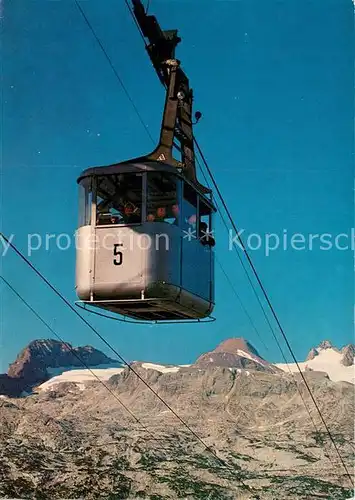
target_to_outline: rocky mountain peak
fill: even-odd
[[[82,367],[83,361],[90,367],[101,365],[107,365],[118,362],[110,358],[100,351],[91,346],[79,347],[73,347],[69,344],[53,339],[39,339],[31,342],[22,350],[15,360],[9,367],[7,374],[4,374],[0,380],[0,394],[7,394],[7,387],[10,387],[12,394],[14,386],[16,393],[31,389],[34,385],[42,383],[49,378],[48,369],[53,368]]]
[[[309,352],[306,358],[306,361],[309,361],[315,358],[319,354],[316,348],[312,348]]]
[[[76,366],[82,366],[82,363],[78,357],[88,362],[93,366],[103,364],[109,364],[116,361],[113,360],[100,351],[91,346],[79,347],[74,347],[70,344],[51,339],[41,339],[30,342],[28,346],[23,349],[17,357],[14,363],[11,364],[8,371],[8,375],[12,377],[22,377],[28,375],[28,372],[41,371],[50,368]]]
[[[341,351],[342,355],[341,363],[345,366],[350,366],[354,365],[355,348],[355,344],[347,344],[349,345],[343,347]]]
[[[260,356],[256,349],[244,338],[240,337],[241,338],[230,338],[225,340],[218,345],[212,352],[223,352],[233,354],[238,354],[238,351],[243,351],[254,355],[260,357]]]
[[[200,367],[210,367],[214,366],[241,369],[273,372],[278,369],[270,363],[261,358],[256,349],[247,341],[243,338],[231,338],[222,342],[214,349],[201,355],[196,361],[194,365]]]
[[[331,342],[327,340],[323,340],[318,346],[317,349],[322,350],[333,348],[333,346]]]

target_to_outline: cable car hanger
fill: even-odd
[[[141,0],[132,0],[134,14],[144,37],[150,41],[146,48],[154,68],[161,82],[166,89],[166,96],[159,142],[156,148],[149,154],[131,161],[145,161],[150,160],[163,162],[175,167],[204,194],[211,193],[210,189],[197,181],[194,146],[192,117],[193,97],[193,92],[189,85],[189,80],[180,65],[180,61],[175,58],[175,48],[181,41],[177,30],[162,30],[154,15],[147,15]],[[173,156],[173,145],[181,152],[181,161],[176,160]],[[202,115],[198,110],[195,115],[196,120],[195,125]],[[180,142],[179,147],[174,141],[175,137]]]

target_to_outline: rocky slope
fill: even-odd
[[[104,382],[108,388],[93,380],[84,382],[84,388],[70,382],[55,385],[25,398],[16,399],[0,398],[0,497],[44,499],[50,498],[121,499],[132,498],[167,499],[287,499],[308,500],[313,498],[344,499],[351,497],[350,483],[299,376],[283,372],[247,368],[218,366],[212,361],[205,366],[166,367],[136,362],[133,367],[222,461],[217,460],[127,367]],[[325,374],[308,370],[305,375],[348,470],[352,471],[354,455],[353,434],[354,395],[352,384],[345,382],[333,382]],[[259,356],[237,342],[229,342],[215,351],[243,357],[238,351]],[[314,425],[304,404],[304,400],[311,413]],[[122,403],[134,414],[127,412]]]
[[[0,394],[15,396],[19,396],[22,392],[31,390],[33,386],[37,385],[47,380],[50,376],[49,368],[60,368],[67,369],[70,367],[83,367],[83,362],[90,367],[105,364],[118,363],[91,346],[75,347],[52,339],[50,340],[36,340],[32,342],[20,352],[16,359],[10,366],[7,373],[0,375]]]

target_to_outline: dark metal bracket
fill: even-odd
[[[175,58],[175,48],[181,40],[177,35],[177,30],[162,31],[155,16],[146,14],[141,0],[132,0],[134,14],[143,34],[150,42],[146,47],[147,51],[160,80],[166,89],[166,96],[159,142],[156,148],[149,154],[144,157],[148,160],[161,161],[182,170],[187,179],[194,183],[200,191],[210,194],[211,190],[198,182],[196,174],[196,168],[193,133],[192,113],[193,101],[193,93],[189,85],[189,80],[180,65],[180,61]],[[180,143],[181,161],[176,160],[173,156],[174,138]]]

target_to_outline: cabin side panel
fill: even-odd
[[[144,287],[145,283],[144,265],[145,257],[145,253],[143,239],[140,231],[134,227],[111,227],[96,227],[96,238],[94,272],[94,296],[96,300],[104,299],[139,298]]]
[[[145,268],[146,282],[146,290],[150,297],[157,285],[165,284],[180,288],[181,284],[181,231],[177,226],[161,222],[154,223],[145,223],[142,228],[147,237],[147,242],[150,246],[146,254]]]
[[[93,227],[89,225],[78,228],[76,235],[76,293],[80,300],[89,300],[92,291],[93,275],[93,261],[95,246],[95,232]]]
[[[213,301],[213,296],[212,291],[213,287],[212,262],[213,255],[210,247],[202,245],[200,241],[195,238],[186,237],[188,238],[183,238],[182,249],[182,287],[189,292],[198,296],[208,301]]]

